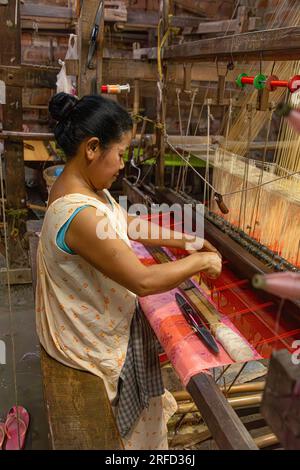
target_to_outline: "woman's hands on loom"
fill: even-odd
[[[218,253],[214,252],[196,252],[195,255],[198,255],[199,259],[199,271],[204,272],[208,278],[214,279],[218,278],[221,273],[222,267],[222,260]]]
[[[201,257],[201,262],[205,261],[207,266],[204,270],[202,266],[201,272],[204,272],[208,277],[213,279],[217,278],[221,274],[222,266],[222,257],[218,250],[208,241],[199,237],[197,237],[185,234],[185,249],[189,254],[193,254],[197,251]]]

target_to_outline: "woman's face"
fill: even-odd
[[[110,188],[112,184],[117,178],[120,170],[121,170],[125,167],[123,158],[132,138],[132,132],[128,131],[122,135],[120,142],[111,144],[109,148],[103,151],[98,144],[94,152],[94,158],[89,159],[88,172],[89,179],[95,189],[100,190],[106,188]]]

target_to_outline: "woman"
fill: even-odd
[[[153,334],[138,305],[137,296],[144,296],[170,290],[195,273],[202,271],[215,278],[221,271],[221,260],[215,249],[205,242],[207,252],[195,252],[183,259],[162,265],[144,266],[131,248],[127,230],[127,222],[131,220],[112,197],[108,190],[124,166],[123,157],[131,139],[132,121],[128,113],[115,102],[99,96],[86,96],[79,100],[64,93],[60,93],[52,98],[49,107],[52,117],[58,121],[55,130],[56,140],[67,156],[68,161],[63,172],[51,189],[38,249],[37,316],[37,328],[41,343],[49,354],[57,360],[69,366],[89,371],[103,378],[109,398],[114,407],[120,432],[126,449],[167,449],[167,421],[177,408],[170,393],[163,389]],[[176,240],[173,231],[152,241],[147,235],[138,241],[145,244],[185,247],[187,241],[191,242],[191,237]]]

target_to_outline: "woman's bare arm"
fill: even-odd
[[[105,222],[106,216],[97,216],[95,208],[89,207],[79,212],[71,223],[66,235],[66,241],[68,245],[74,252],[82,257],[97,269],[121,285],[140,296],[148,295],[167,291],[175,287],[188,278],[200,271],[205,271],[212,277],[216,277],[221,272],[221,259],[214,253],[194,253],[183,259],[160,265],[144,266],[130,247],[121,239],[117,237],[113,238],[100,239],[97,235],[97,225]]]
[[[141,217],[133,216],[130,215],[123,210],[124,215],[127,221],[127,225],[128,229],[127,232],[129,239],[150,246],[163,246],[173,248],[187,249],[189,251],[209,251],[217,253],[221,256],[217,249],[213,245],[203,238],[187,234],[164,227],[159,226],[159,225]]]

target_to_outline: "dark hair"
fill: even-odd
[[[49,111],[52,117],[58,122],[55,127],[54,132],[55,137],[58,144],[63,150],[68,158],[75,155],[81,142],[86,138],[95,136],[99,138],[101,148],[106,149],[111,143],[120,141],[123,133],[131,130],[133,125],[132,120],[128,112],[116,102],[98,95],[89,95],[79,99],[66,93],[61,92],[53,96],[49,104]]]

